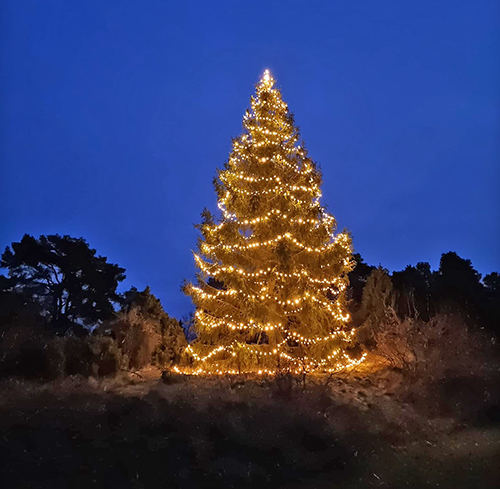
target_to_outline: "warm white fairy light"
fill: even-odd
[[[194,254],[195,259],[199,268],[205,273],[213,277],[217,277],[221,274],[236,274],[247,277],[258,277],[265,276],[268,281],[271,277],[285,280],[294,278],[299,279],[304,278],[309,282],[316,284],[327,284],[329,285],[328,289],[335,286],[342,290],[344,290],[346,286],[346,282],[344,278],[340,277],[334,277],[328,276],[322,279],[311,277],[311,274],[305,269],[290,273],[280,272],[269,267],[268,268],[250,272],[248,272],[242,268],[236,268],[232,266],[224,266],[221,264],[209,264],[198,255]]]
[[[347,273],[350,269],[351,241],[347,233],[335,234],[336,220],[319,204],[321,176],[299,141],[299,136],[270,72],[266,70],[243,120],[245,133],[233,141],[233,150],[224,169],[219,171],[217,180],[218,206],[222,213],[219,223],[210,218],[200,226],[202,237],[195,260],[200,272],[199,285],[188,285],[184,288],[196,304],[195,322],[199,338],[185,350],[193,365],[180,370],[197,375],[218,375],[251,372],[261,375],[270,375],[283,366],[297,373],[318,370],[333,372],[359,364],[365,358],[351,359],[345,350],[354,338],[354,329],[346,327],[349,317],[345,307],[344,293],[348,284]]]
[[[202,252],[209,253],[213,251],[217,248],[221,248],[225,250],[248,250],[253,248],[270,246],[284,240],[287,240],[293,243],[297,246],[308,252],[322,253],[337,244],[336,239],[319,247],[314,247],[308,246],[295,238],[288,232],[271,239],[264,241],[251,241],[247,244],[242,244],[226,245],[221,243],[216,245],[210,245],[206,243],[202,243]]]

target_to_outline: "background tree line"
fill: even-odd
[[[366,265],[359,254],[354,255],[356,265],[351,274],[351,309],[354,323],[358,327],[357,340],[360,345],[385,359],[394,367],[404,372],[407,378],[426,386],[454,379],[472,378],[481,379],[498,363],[498,339],[500,332],[500,281],[497,271],[483,277],[474,269],[470,260],[462,258],[454,252],[442,253],[438,270],[432,271],[429,263],[421,262],[390,274],[385,268]]]
[[[7,247],[1,258],[1,267],[7,270],[7,276],[0,275],[0,377],[15,376],[48,379],[66,375],[105,376],[124,370],[137,370],[151,364],[164,369],[179,361],[182,350],[187,343],[182,322],[169,316],[148,287],[141,292],[134,287],[122,294],[117,292],[118,285],[125,279],[125,269],[98,255],[83,238],[54,235],[35,237],[25,235],[21,240]],[[480,332],[495,344],[500,333],[500,279],[497,271],[483,277],[473,268],[471,261],[460,257],[454,251],[442,254],[438,270],[432,271],[429,263],[421,262],[391,274],[385,269],[365,264],[360,254],[354,254],[355,267],[350,274],[350,308],[354,323],[359,329],[358,341],[363,348],[374,349],[396,366],[416,368],[416,358],[434,345],[436,351],[445,350],[463,360],[463,351],[473,352],[470,332]]]
[[[418,262],[416,266],[408,265],[403,271],[395,271],[391,274],[384,268],[367,265],[359,254],[354,254],[355,267],[350,274],[351,292],[351,308],[359,324],[367,313],[366,309],[372,307],[368,305],[368,295],[375,294],[372,301],[383,303],[384,294],[380,280],[383,275],[387,275],[386,287],[390,288],[391,299],[395,313],[400,319],[412,318],[427,321],[438,314],[457,314],[463,317],[467,324],[473,328],[484,328],[494,336],[498,336],[500,332],[500,275],[495,271],[482,278],[481,274],[474,269],[471,260],[462,258],[454,252],[442,253],[438,270],[432,271],[429,262]]]
[[[7,269],[8,276],[0,275],[0,376],[18,376],[48,379],[64,375],[100,376],[113,374],[121,370],[134,370],[153,364],[163,369],[175,362],[186,342],[181,323],[167,314],[159,301],[151,292],[149,286],[141,292],[134,287],[122,294],[117,293],[117,287],[125,278],[125,269],[96,254],[84,239],[55,235],[41,236],[37,239],[26,234],[20,242],[15,242],[5,249],[1,259],[1,267]]]

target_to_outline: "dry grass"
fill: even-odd
[[[402,373],[386,367],[372,359],[364,367],[349,375],[330,377],[311,377],[303,384],[300,380],[285,376],[277,380],[232,378],[228,379],[174,378],[168,385],[160,381],[158,372],[151,370],[141,373],[142,377],[126,375],[101,381],[73,378],[47,384],[12,381],[0,384],[0,449],[1,453],[0,480],[9,482],[5,487],[153,487],[286,487],[331,488],[378,487],[429,487],[439,483],[441,487],[470,487],[480,478],[483,488],[496,487],[496,456],[500,447],[500,431],[495,417],[481,419],[479,413],[500,403],[494,388],[499,379],[485,379],[491,390],[489,400],[476,403],[476,408],[450,412],[432,408],[437,397],[450,398],[449,393],[423,393],[419,404],[408,397],[409,388]],[[471,394],[466,392],[460,400],[464,404]]]

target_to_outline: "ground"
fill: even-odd
[[[203,379],[167,376],[162,382],[159,371],[152,369],[107,380],[72,378],[45,384],[11,380],[0,384],[0,478],[5,488],[76,488],[105,487],[121,488],[212,487],[216,488],[273,487],[293,488],[436,487],[464,488],[477,487],[479,480],[482,489],[498,487],[498,466],[500,459],[500,427],[498,411],[498,377],[439,386],[407,387],[405,375],[380,363],[376,366],[368,364],[354,372],[330,377],[309,377],[305,382],[284,376],[278,379],[258,378]]]

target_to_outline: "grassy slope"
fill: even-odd
[[[438,391],[406,389],[400,375],[390,370],[381,370],[375,374],[332,378],[325,387],[326,379],[312,379],[303,386],[286,377],[280,381],[190,379],[168,385],[151,376],[100,381],[71,379],[44,385],[10,381],[0,385],[0,477],[4,487],[76,488],[105,487],[119,488],[268,487],[348,488],[361,487],[476,487],[479,480],[483,489],[496,487],[500,446],[496,391],[489,391],[487,403],[475,398],[477,382],[460,395],[456,387],[451,395],[440,386]],[[494,378],[478,390],[495,388]]]

